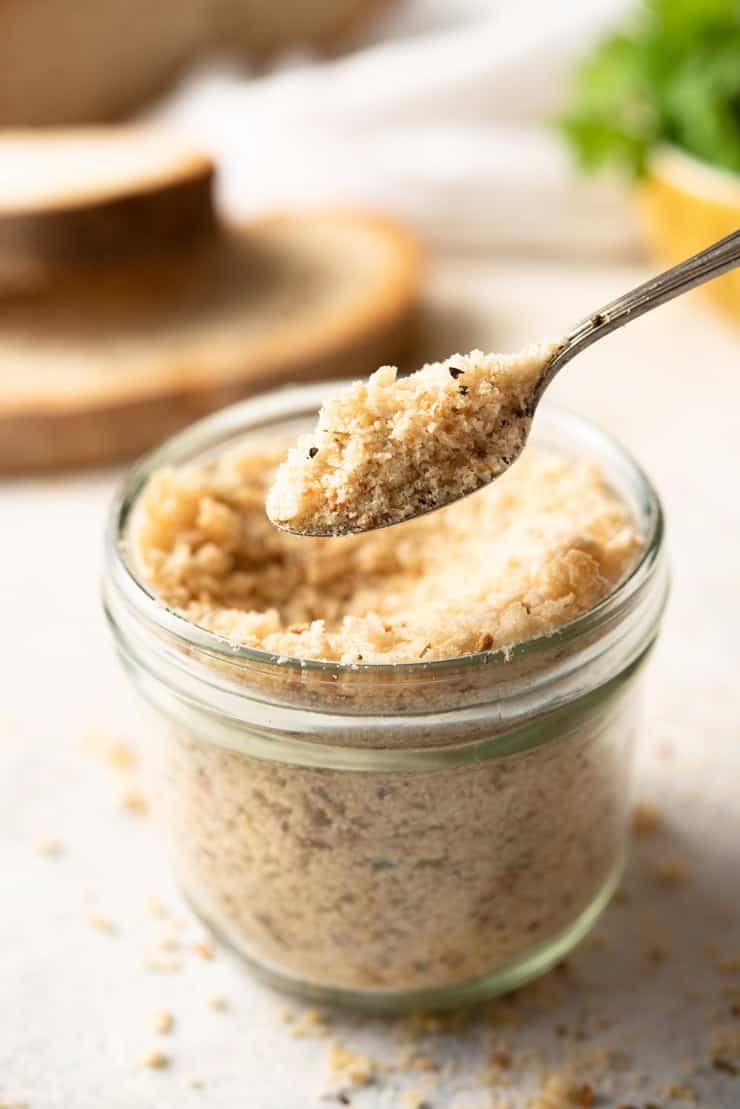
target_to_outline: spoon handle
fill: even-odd
[[[580,322],[567,336],[564,343],[549,362],[538,385],[538,397],[566,362],[596,341],[630,321],[683,293],[740,265],[740,228],[717,242],[612,301]]]

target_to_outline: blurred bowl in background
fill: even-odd
[[[655,151],[651,158],[647,177],[638,185],[636,197],[639,215],[649,245],[660,260],[672,265],[740,227],[740,175],[715,167],[671,146],[662,146]],[[701,293],[736,323],[740,325],[740,270],[736,270],[702,287]]]

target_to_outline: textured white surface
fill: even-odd
[[[280,1016],[287,1002],[254,982],[233,956],[218,947],[211,961],[193,950],[203,932],[177,897],[152,820],[122,809],[117,798],[128,779],[85,748],[85,736],[120,737],[141,750],[151,738],[139,729],[131,694],[117,666],[99,610],[98,583],[102,527],[115,473],[7,482],[0,487],[3,634],[0,647],[0,1099],[23,1098],[32,1109],[188,1109],[297,1109],[330,1104],[326,1040],[293,1037]],[[635,791],[664,808],[666,829],[637,847],[626,878],[627,901],[611,908],[598,932],[571,961],[571,972],[517,1002],[522,1022],[502,1024],[500,1035],[514,1052],[529,1044],[560,1058],[576,1029],[596,1044],[627,1054],[625,1069],[594,1083],[598,1106],[681,1105],[659,1090],[665,1082],[688,1083],[710,1109],[740,1106],[740,1078],[711,1069],[706,1046],[716,1027],[740,1026],[728,1007],[740,1001],[740,974],[719,974],[711,957],[740,958],[739,664],[740,570],[740,385],[737,337],[693,298],[668,306],[600,344],[569,366],[555,389],[561,400],[606,425],[632,448],[653,476],[667,507],[674,587],[663,636],[648,674]],[[567,269],[555,264],[459,260],[438,265],[433,283],[437,298],[456,321],[459,345],[513,348],[567,324],[642,277],[636,269]],[[435,1060],[458,1059],[458,1074],[427,1095],[433,1108],[480,1109],[493,1103],[479,1070],[497,1028],[473,1025],[466,1036],[445,1036],[421,1045]],[[334,1034],[378,1059],[392,1060],[399,1047],[394,1024],[332,1016]],[[147,970],[144,964],[169,926],[153,917],[144,903],[156,893],[184,923],[184,951],[158,951],[158,958],[182,960],[178,973]],[[431,1076],[419,1071],[350,1094],[356,1109],[403,1104],[399,1090],[425,1091]],[[680,889],[661,888],[649,875],[650,861],[678,855],[691,875]],[[172,1067],[156,1071],[136,1064],[155,1045],[172,1056]],[[171,1036],[157,1036],[150,1023],[158,1008],[170,1009],[177,1020]],[[526,1105],[527,1077],[500,1091],[513,1109]],[[43,857],[36,848],[45,837],[61,841],[63,854]],[[87,920],[95,911],[112,919],[112,933],[95,930]],[[667,950],[664,964],[651,963],[648,952],[658,944]],[[215,991],[230,1001],[224,1012],[208,1006]],[[697,1075],[681,1076],[686,1061],[703,1062]],[[636,1092],[633,1071],[645,1078]]]

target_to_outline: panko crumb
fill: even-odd
[[[182,964],[180,960],[173,958],[164,958],[157,956],[153,956],[145,959],[145,969],[159,973],[176,973],[181,970]]]
[[[174,1025],[174,1017],[172,1013],[166,1010],[155,1010],[152,1016],[152,1026],[155,1032],[166,1035],[172,1032]]]
[[[590,1109],[595,1103],[594,1091],[590,1085],[576,1082],[569,1076],[561,1074],[552,1074],[545,1077],[538,1092],[528,1103],[529,1109]]]
[[[161,918],[167,916],[169,911],[159,896],[155,894],[147,894],[144,900],[145,907],[149,914],[155,917]]]
[[[528,435],[535,404],[535,391],[543,369],[563,340],[540,343],[514,354],[485,354],[478,350],[428,365],[408,377],[398,379],[396,367],[382,366],[365,382],[356,382],[323,405],[315,431],[300,438],[279,470],[267,499],[267,512],[273,522],[307,534],[340,535],[395,524],[469,494],[502,473],[520,453]]]
[[[281,448],[243,447],[205,465],[163,470],[153,476],[138,503],[134,526],[134,551],[138,570],[154,593],[192,622],[239,643],[291,658],[331,660],[351,664],[428,661],[503,648],[551,632],[597,603],[619,583],[635,561],[643,543],[627,506],[606,486],[597,467],[534,444],[507,474],[475,495],[396,529],[337,539],[300,538],[275,530],[264,514],[264,498]]]
[[[718,973],[726,975],[732,975],[740,973],[740,956],[718,956],[713,959],[713,967]]]
[[[142,791],[134,787],[130,787],[123,790],[119,796],[119,803],[122,808],[133,814],[145,816],[149,811],[149,804],[147,799]]]
[[[430,1072],[439,1072],[440,1066],[435,1060],[411,1047],[400,1048],[398,1055],[397,1069],[401,1072],[419,1071]]]
[[[107,916],[97,912],[89,915],[87,919],[90,926],[98,931],[111,934],[114,930],[113,921]]]
[[[655,805],[649,802],[642,801],[635,804],[633,810],[631,827],[633,836],[637,839],[647,838],[653,835],[663,827],[664,819],[662,811]]]
[[[86,744],[89,749],[97,755],[113,770],[117,772],[126,773],[134,767],[136,760],[133,750],[128,744],[118,738],[94,732],[87,735]]]
[[[672,855],[650,861],[650,871],[657,884],[667,888],[675,888],[683,886],[689,881],[690,875],[688,866],[680,856]]]
[[[696,1104],[698,1100],[696,1090],[692,1087],[685,1083],[668,1082],[662,1085],[660,1091],[660,1096],[676,1101],[692,1104]]]
[[[287,1011],[282,1018],[291,1024],[291,1035],[295,1038],[313,1037],[322,1038],[329,1036],[329,1018],[327,1012],[314,1008],[305,1009],[298,1017],[291,1013],[291,1020],[287,1021]]]
[[[329,1056],[330,1077],[332,1082],[347,1081],[353,1085],[360,1087],[373,1084],[378,1078],[380,1071],[378,1063],[374,1060],[360,1053],[347,1049],[340,1041],[334,1041],[331,1046]]]
[[[63,847],[59,840],[52,838],[41,838],[35,845],[35,849],[37,854],[48,857],[59,857],[63,852]]]
[[[144,1067],[152,1069],[163,1069],[168,1067],[171,1062],[171,1058],[159,1048],[155,1048],[150,1050],[141,1057],[140,1064]]]
[[[159,948],[164,951],[179,951],[182,947],[182,942],[178,937],[171,933],[166,933],[159,939]]]
[[[724,1027],[718,1032],[714,1034],[708,1046],[708,1055],[715,1069],[725,1069],[731,1073],[736,1073],[740,1067],[740,1023],[734,1023]]]
[[[414,1091],[405,1091],[401,1097],[403,1109],[431,1109],[430,1104],[424,1094]]]

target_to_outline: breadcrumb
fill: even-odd
[[[740,1062],[740,1022],[726,1027],[714,1035],[709,1044],[708,1051],[709,1056],[714,1064],[718,1060],[737,1066]]]
[[[379,1071],[377,1062],[364,1055],[347,1049],[339,1041],[335,1041],[331,1046],[329,1057],[329,1064],[332,1081],[348,1081],[353,1085],[360,1087],[370,1085],[376,1081]]]
[[[93,913],[88,916],[88,922],[90,926],[99,931],[108,933],[112,933],[113,929],[113,924],[110,918],[103,914],[97,913]]]
[[[177,951],[181,949],[182,945],[181,941],[175,936],[169,933],[167,933],[160,938],[159,945],[160,948],[165,951]]]
[[[134,787],[129,787],[122,791],[119,797],[119,803],[121,807],[134,814],[141,815],[147,815],[149,811],[149,804],[147,799],[142,791]]]
[[[651,861],[650,868],[653,877],[658,884],[665,887],[678,887],[687,883],[690,877],[688,867],[683,859],[674,855]]]
[[[141,1065],[148,1068],[155,1069],[162,1069],[168,1067],[171,1062],[170,1057],[158,1048],[154,1048],[146,1053],[141,1059]]]
[[[63,848],[59,840],[52,838],[45,838],[38,841],[35,846],[36,852],[40,855],[50,857],[59,857],[63,852]]]
[[[400,1049],[398,1057],[398,1070],[403,1072],[412,1071],[438,1072],[440,1065],[427,1055],[417,1052],[412,1048],[407,1048]]]
[[[301,1013],[297,1018],[293,1015],[290,1023],[292,1023],[291,1033],[294,1038],[313,1037],[323,1038],[329,1035],[329,1027],[328,1014],[316,1008],[309,1008]]]
[[[166,1010],[156,1010],[152,1016],[152,1026],[155,1031],[161,1034],[169,1034],[172,1030],[174,1026],[174,1018],[172,1013]]]
[[[87,738],[87,746],[113,769],[118,772],[127,772],[132,769],[136,761],[134,753],[130,746],[118,738],[114,738],[96,733],[91,733]]]
[[[430,1109],[429,1103],[423,1094],[413,1091],[407,1091],[403,1093],[401,1098],[404,1109]]]
[[[643,545],[629,508],[614,495],[595,466],[534,444],[501,480],[439,512],[407,523],[402,529],[348,537],[340,541],[292,536],[275,530],[264,515],[264,495],[279,450],[254,446],[227,453],[205,466],[160,471],[152,477],[138,504],[135,522],[135,555],[143,577],[159,598],[193,622],[237,642],[288,657],[339,661],[345,664],[430,661],[501,648],[551,632],[595,604],[623,578]]]
[[[715,970],[721,974],[735,974],[740,972],[740,956],[731,956],[729,957],[719,957],[714,960],[713,965]]]
[[[656,806],[649,802],[641,801],[634,806],[632,817],[632,835],[638,839],[646,838],[653,835],[663,827],[664,819],[662,811]]]
[[[321,1038],[328,1035],[328,1015],[321,1009],[304,1009],[303,1013],[297,1017],[293,1016],[291,1020],[291,1035],[296,1039],[301,1039],[305,1036],[315,1036]]]
[[[589,1109],[596,1104],[596,1097],[592,1087],[589,1083],[574,1082],[572,1076],[560,1073],[555,1073],[544,1077],[539,1091],[529,1103],[529,1109]]]
[[[395,367],[381,367],[365,382],[357,382],[323,405],[315,431],[301,437],[278,471],[266,505],[270,520],[296,531],[316,535],[342,535],[398,523],[469,494],[501,475],[519,455],[528,435],[534,409],[534,395],[542,370],[561,343],[545,342],[511,355],[485,354],[479,350],[428,365],[408,377],[398,379]]]
[[[159,897],[155,894],[148,894],[145,899],[145,907],[150,914],[156,917],[163,917],[169,914],[166,907]]]
[[[180,972],[182,965],[178,959],[173,958],[169,959],[157,957],[150,957],[145,962],[145,968],[153,972],[170,973]]]
[[[697,1095],[695,1089],[684,1083],[666,1083],[660,1089],[661,1096],[682,1102],[694,1104],[697,1102]]]

